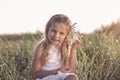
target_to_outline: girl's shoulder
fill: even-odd
[[[46,42],[43,38],[42,40],[38,41],[35,46],[35,48],[41,47],[45,47],[43,46],[47,43]]]
[[[42,52],[44,48],[44,41],[41,41],[39,42],[35,45],[34,52],[35,53],[39,51],[40,52]]]
[[[42,41],[38,42],[35,46],[37,48],[38,47],[42,47],[44,43],[44,41]]]

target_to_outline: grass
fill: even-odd
[[[107,35],[103,32],[99,33],[87,34],[82,34],[83,38],[83,42],[82,44],[77,50],[78,67],[76,73],[79,78],[79,80],[119,80],[120,78],[120,43],[118,40],[114,40],[112,35]],[[42,38],[42,34],[40,32],[35,34],[34,35],[30,33],[19,35],[15,35],[11,37],[8,35],[6,35],[0,36],[0,80],[30,80],[31,78],[30,70],[31,66],[31,62],[33,57],[33,52],[35,44]],[[8,36],[10,37],[7,37]]]
[[[94,34],[88,35],[88,37],[85,37],[84,40],[83,46],[79,49],[78,50],[78,58],[79,64],[77,74],[78,75],[80,80],[119,80],[120,78],[120,49],[119,51],[120,47],[120,43],[114,41],[112,36],[111,35],[107,36],[106,37],[105,33],[97,34],[98,33]]]

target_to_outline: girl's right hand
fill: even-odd
[[[70,73],[70,67],[61,67],[60,70],[61,72],[66,73]]]

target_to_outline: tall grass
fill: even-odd
[[[91,34],[82,34],[83,38],[83,42],[77,50],[78,67],[76,73],[79,78],[79,80],[119,80],[120,78],[120,44],[118,40],[114,40],[112,35],[106,36],[106,34],[104,33],[95,33]],[[35,44],[42,38],[42,34],[38,33],[33,35],[32,34],[23,35],[19,35],[22,36],[18,38],[18,40],[15,38],[11,38],[9,35],[9,39],[5,36],[0,37],[0,80],[30,80],[31,78],[30,70],[31,66],[31,62],[33,57],[33,52]],[[29,35],[29,37],[27,36]]]
[[[77,56],[78,58],[78,65],[79,63],[78,68],[77,75],[78,75],[80,80],[119,80],[120,78],[120,42],[114,40],[112,35],[106,36],[106,34],[104,33],[96,33],[92,34],[88,34],[85,38],[85,35],[83,39],[84,42],[82,46],[78,50]]]
[[[22,42],[24,43],[18,47],[17,46],[12,48],[8,46],[2,47],[0,50],[0,76],[1,80],[17,80],[17,79],[21,80],[29,78],[29,74],[30,76],[29,71],[31,69],[29,69],[31,65],[29,64],[31,64],[32,54],[33,46],[30,45],[32,45],[31,42],[24,41],[26,42]]]
[[[1,35],[0,38],[0,80],[31,80],[31,76],[30,71],[31,63],[33,56],[33,52],[34,46],[38,40],[39,41],[42,37],[42,34],[39,32],[35,33],[37,34],[25,33],[27,34],[15,35],[17,34],[10,36],[12,35]]]

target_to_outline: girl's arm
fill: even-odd
[[[64,67],[59,70],[62,72],[74,73],[76,70],[77,66],[77,62],[76,49],[78,46],[78,45],[82,43],[82,40],[80,36],[78,36],[79,40],[79,41],[76,40],[72,45],[71,49],[70,58],[70,63],[68,67]]]
[[[33,79],[47,77],[45,76],[53,75],[57,74],[58,70],[56,69],[57,70],[53,70],[47,71],[43,70],[35,71],[32,76],[33,76]]]
[[[38,46],[35,51],[34,56],[32,63],[32,75],[33,79],[47,77],[45,76],[57,74],[58,70],[56,70],[58,69],[49,71],[41,70],[42,65],[40,60],[41,56],[41,55],[43,52],[43,46],[42,45],[38,45]]]
[[[70,62],[68,66],[63,66],[60,70],[61,72],[66,73],[74,73],[76,71],[77,65],[76,50],[76,47],[72,47],[71,49],[70,58]]]
[[[78,39],[79,41],[76,40],[72,45],[70,56],[70,70],[71,72],[75,72],[78,64],[77,65],[77,60],[76,51],[77,47],[82,43],[82,40],[80,35],[78,35]]]
[[[76,71],[77,65],[77,61],[76,52],[76,48],[74,46],[71,50],[70,59],[70,72],[74,73]]]

